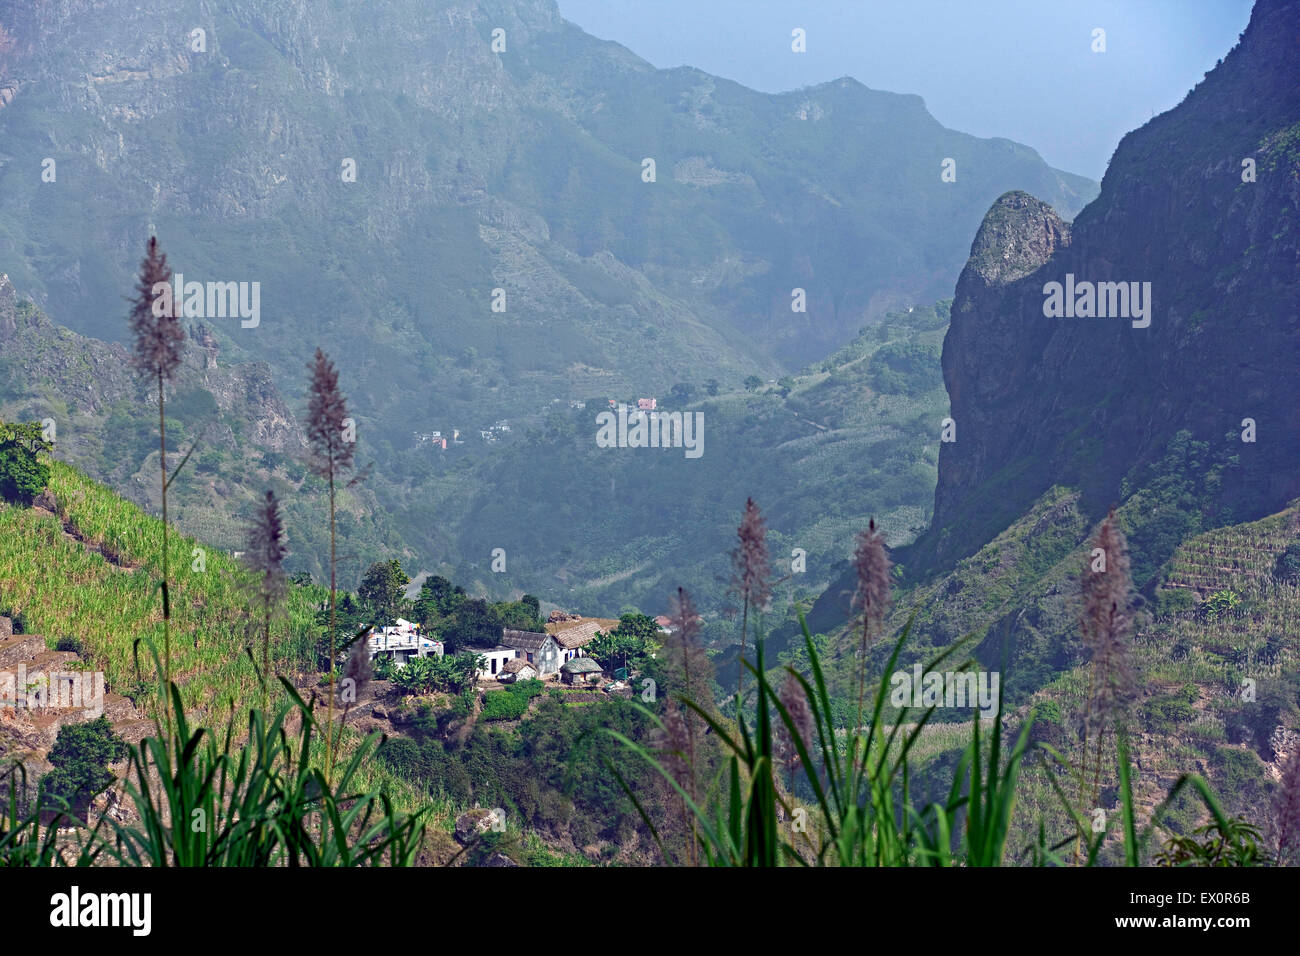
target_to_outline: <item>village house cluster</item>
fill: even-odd
[[[501,420],[494,423],[484,430],[479,431],[484,442],[490,443],[494,443],[498,441],[505,435],[511,432],[511,428],[508,420]]]
[[[547,624],[544,633],[503,628],[499,644],[467,646],[463,650],[482,656],[487,662],[477,675],[479,680],[506,683],[534,678],[559,679],[565,683],[588,683],[600,677],[603,667],[586,654],[585,648],[601,630],[613,626],[598,619],[561,614]],[[424,634],[418,624],[398,618],[394,625],[373,629],[368,637],[371,658],[388,657],[400,668],[414,658],[444,655],[444,644]]]
[[[453,428],[448,435],[439,430],[427,432],[413,432],[413,437],[416,447],[428,446],[437,448],[445,451],[449,443],[454,444],[464,444],[458,428]]]

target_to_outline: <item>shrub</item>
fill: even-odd
[[[393,680],[399,669],[396,666],[395,662],[390,657],[380,657],[375,660],[373,671],[375,679],[380,680]]]
[[[544,687],[544,683],[539,679],[534,678],[520,681],[509,686],[508,690],[512,693],[519,695],[527,699],[538,696],[543,693]]]
[[[83,821],[91,799],[112,785],[116,777],[105,765],[127,758],[128,750],[126,743],[114,732],[108,718],[101,716],[92,721],[61,726],[54,745],[49,754],[49,761],[55,767],[41,781],[42,805],[52,810],[60,807],[59,801],[66,801],[73,814]]]
[[[1192,610],[1195,603],[1194,596],[1191,590],[1186,588],[1163,588],[1158,592],[1156,600],[1156,613],[1160,616],[1175,614]]]
[[[1234,591],[1227,589],[1223,589],[1209,596],[1200,606],[1200,613],[1206,620],[1211,620],[1238,607],[1242,602],[1241,597]]]
[[[1300,541],[1288,545],[1284,551],[1278,556],[1272,572],[1275,579],[1289,583],[1300,583]]]
[[[1152,729],[1169,731],[1178,725],[1185,724],[1193,720],[1196,714],[1194,706],[1198,693],[1196,685],[1188,683],[1175,692],[1149,701],[1146,708]]]

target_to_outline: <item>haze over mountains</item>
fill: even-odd
[[[1259,0],[1242,40],[1181,104],[1124,137],[1100,187],[1050,169],[1027,147],[943,130],[912,96],[871,91],[848,79],[789,94],[763,95],[689,69],[661,71],[564,23],[551,3],[226,2],[204,7],[75,1],[0,8],[0,419],[47,424],[6,430],[10,499],[0,503],[0,625],[36,656],[73,644],[134,700],[151,692],[126,650],[161,629],[167,664],[199,712],[235,714],[260,690],[246,568],[209,548],[240,549],[252,501],[266,493],[265,523],[247,547],[261,587],[262,664],[333,700],[338,667],[373,695],[331,703],[325,719],[399,738],[367,758],[381,788],[437,805],[436,862],[451,862],[507,806],[521,861],[573,864],[719,861],[777,866],[792,800],[821,809],[819,863],[1068,866],[1172,859],[1268,865],[1300,852],[1289,818],[1300,812],[1300,245],[1300,0]],[[156,229],[177,273],[261,295],[258,319],[187,315],[185,360],[168,386],[165,429],[178,454],[197,438],[200,449],[167,498],[155,438],[165,424],[118,341],[143,237]],[[597,440],[598,416],[652,406],[698,421],[693,449]],[[345,404],[323,360],[314,381],[314,450],[331,461],[328,484],[305,464],[303,365],[318,344],[338,362]],[[614,789],[615,743],[601,727],[677,763]],[[358,420],[356,462],[374,470],[355,488],[333,471],[346,405]],[[337,642],[399,616],[420,622],[401,660],[387,641]],[[728,550],[739,541],[745,631],[728,619]],[[162,390],[170,323],[139,342]],[[278,496],[297,578],[280,594]],[[336,487],[343,592],[321,585],[333,553]],[[396,557],[437,577],[410,602]],[[757,728],[734,761],[724,772],[723,749],[737,727]],[[654,833],[637,793],[676,831],[672,850]],[[101,484],[170,515],[184,539]],[[688,791],[710,808],[699,831],[686,814]],[[690,589],[666,624],[656,616],[679,585]],[[696,836],[727,820],[718,856]],[[888,690],[902,675],[913,692],[910,711]],[[996,696],[957,697],[965,675]]]
[[[6,59],[0,145],[0,266],[57,321],[85,335],[116,341],[126,332],[120,302],[150,226],[188,281],[260,282],[261,318],[255,329],[227,317],[206,322],[224,361],[266,361],[291,407],[310,351],[317,343],[339,359],[366,458],[377,461],[371,491],[402,528],[403,542],[428,566],[518,542],[519,513],[492,520],[506,491],[462,462],[492,450],[461,448],[455,466],[411,457],[412,433],[458,428],[469,437],[501,418],[538,425],[556,401],[664,396],[674,383],[737,390],[747,374],[769,379],[825,358],[890,310],[947,296],[984,209],[1007,189],[1027,189],[1070,217],[1095,194],[1095,183],[1051,169],[1027,146],[944,130],[917,97],[869,90],[850,79],[781,95],[761,94],[690,69],[657,71],[618,45],[597,40],[562,20],[551,2],[411,3],[215,4],[198,14],[187,3],[0,4],[0,20],[16,40]],[[596,535],[590,508],[580,508],[544,553],[521,553],[519,586],[542,591],[555,582],[557,551],[573,557],[599,539],[639,544],[647,514],[630,509],[627,524]],[[758,443],[731,444],[714,430],[706,453],[754,470],[774,445],[759,428]],[[654,537],[679,538],[688,519],[660,506]],[[856,493],[853,520],[891,507]],[[901,529],[920,518],[929,490],[918,488]],[[536,469],[564,470],[571,462],[534,458]],[[955,160],[955,182],[940,179],[944,159]],[[804,289],[806,312],[792,311],[794,289]],[[493,29],[504,29],[505,52],[493,52]],[[43,159],[54,160],[55,181],[42,181]],[[602,579],[579,560],[579,579]]]

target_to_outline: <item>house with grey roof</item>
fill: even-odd
[[[525,631],[503,628],[502,645],[516,649],[519,656],[535,666],[539,677],[545,678],[556,674],[565,659],[560,645],[552,635],[546,633]]]
[[[563,664],[560,669],[561,680],[567,684],[596,682],[603,672],[600,664],[590,657],[583,656],[571,659]]]

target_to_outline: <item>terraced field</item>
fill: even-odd
[[[159,599],[161,523],[64,463],[53,461],[49,490],[34,509],[0,505],[0,612],[24,614],[28,630],[51,639],[75,638],[105,675],[109,689],[138,699],[155,678],[152,660],[143,644],[135,654],[138,639],[152,640],[162,650],[161,603]],[[186,705],[203,710],[216,705],[247,700],[259,683],[244,650],[251,624],[248,574],[233,557],[174,531],[169,546],[173,599],[172,669]],[[273,657],[283,669],[296,669],[317,634],[310,598],[292,588],[284,616],[276,630]]]

